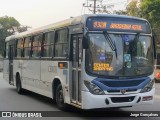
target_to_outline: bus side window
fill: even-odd
[[[19,39],[18,41],[17,39],[16,50],[16,56],[14,57],[21,58],[22,56],[23,50],[22,52],[23,48],[23,39]]]
[[[68,44],[68,40],[69,42],[68,37],[68,33],[69,33],[68,29],[64,29],[56,31],[55,36],[55,57],[68,57],[68,47],[69,49]]]
[[[42,35],[41,34],[39,35],[34,36],[33,40],[32,41],[32,46],[31,53],[31,57],[36,58],[40,57],[41,55],[41,45],[42,39]]]
[[[26,37],[24,43],[24,56],[25,58],[29,58],[30,57],[31,45],[31,37]]]
[[[52,31],[53,32],[46,33],[44,34],[44,38],[42,46],[42,57],[50,57],[51,58],[53,54],[53,50],[54,36],[54,32]]]

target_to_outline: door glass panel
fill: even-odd
[[[78,100],[81,104],[81,71],[78,71]]]
[[[81,103],[81,69],[82,53],[82,37],[78,36],[80,35],[75,35],[73,36],[72,37],[72,59],[73,57],[72,61],[73,59],[72,64],[72,100],[77,103]]]
[[[14,47],[13,46],[9,46],[9,83],[11,84],[13,81],[13,61],[14,51]]]
[[[76,66],[76,39],[73,39],[73,60],[72,65],[74,69]]]
[[[76,71],[74,69],[72,72],[72,99],[75,100],[76,100],[76,91],[75,93],[76,89]]]
[[[78,63],[78,67],[81,68],[82,55],[82,43],[81,45],[82,41],[82,38],[78,38],[78,41],[79,45],[78,43],[79,48],[78,52],[79,58]]]

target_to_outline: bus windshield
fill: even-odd
[[[127,77],[145,75],[151,74],[153,71],[154,64],[153,59],[153,49],[152,45],[151,36],[136,34],[125,34],[105,33],[90,33],[88,34],[89,44],[89,49],[87,49],[86,60],[86,67],[89,72],[93,74],[96,74],[106,76],[116,76]]]

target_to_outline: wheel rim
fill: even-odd
[[[17,79],[17,91],[19,92],[21,88],[19,76]]]
[[[63,97],[63,93],[61,88],[57,94],[57,101],[58,105],[61,105],[59,106],[63,105],[64,102]]]

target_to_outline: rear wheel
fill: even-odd
[[[57,87],[56,92],[56,103],[59,109],[63,110],[67,110],[67,105],[68,104],[64,103],[64,99],[62,86],[60,83]]]
[[[24,90],[21,85],[21,82],[20,77],[21,76],[17,75],[16,80],[16,88],[18,93],[21,94],[25,91]]]

